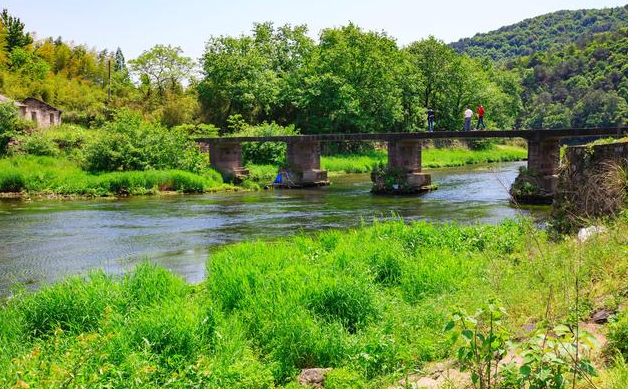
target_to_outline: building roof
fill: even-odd
[[[14,102],[13,103],[14,105],[18,107],[23,107],[26,105],[24,104],[19,102],[0,94],[0,103]]]
[[[42,104],[46,106],[50,109],[58,111],[59,113],[63,112],[61,110],[39,99],[33,97],[29,97],[25,99],[24,98],[23,104],[25,105],[29,102],[36,102]]]

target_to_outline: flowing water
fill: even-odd
[[[543,221],[547,214],[549,207],[532,208],[521,211],[510,206],[507,191],[523,163],[509,163],[431,170],[433,180],[440,188],[436,191],[416,197],[383,197],[370,195],[370,177],[365,174],[331,177],[331,187],[293,191],[283,190],[242,193],[228,193],[66,201],[60,200],[38,200],[34,201],[0,200],[0,295],[8,293],[11,284],[22,283],[34,288],[69,275],[84,274],[91,268],[102,268],[110,274],[122,274],[139,261],[149,259],[184,276],[191,282],[198,282],[204,278],[205,263],[212,248],[228,243],[254,239],[275,239],[304,231],[357,226],[361,223],[398,215],[408,220],[453,221],[464,223],[495,223],[522,213]]]

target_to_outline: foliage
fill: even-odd
[[[541,326],[525,341],[516,346],[523,359],[523,363],[519,368],[513,363],[505,366],[502,374],[506,387],[528,388],[532,389],[541,388],[563,389],[571,387],[574,379],[587,379],[590,383],[591,377],[596,376],[597,372],[588,356],[590,351],[598,346],[593,335],[581,329],[574,329],[564,325],[560,325],[553,328],[545,328]]]
[[[29,33],[24,33],[24,23],[18,18],[14,17],[9,14],[7,9],[4,9],[0,15],[0,22],[2,25],[4,32],[5,47],[8,52],[12,52],[16,48],[22,48],[32,43],[33,40]]]
[[[10,151],[13,153],[21,153],[39,156],[52,156],[50,157],[58,156],[60,151],[57,145],[49,137],[37,132],[26,136],[20,136],[15,139],[15,145],[12,145]]]
[[[182,49],[179,47],[173,47],[170,45],[157,45],[152,48],[145,51],[136,59],[129,61],[132,71],[145,83],[148,89],[146,93],[148,96],[153,88],[156,88],[159,96],[162,96],[167,88],[174,89],[178,88],[181,81],[188,77],[194,66],[192,59],[182,55]]]
[[[244,164],[281,165],[285,163],[286,159],[286,143],[282,142],[247,142],[242,144],[242,156]],[[292,125],[285,127],[279,125],[275,123],[263,123],[256,126],[240,125],[238,131],[227,136],[246,137],[290,136],[299,135],[299,131]]]
[[[614,127],[628,124],[628,90],[625,86],[628,82],[628,75],[625,71],[628,66],[628,54],[625,49],[628,39],[628,30],[623,28],[585,38],[564,48],[535,54],[515,60],[512,65],[522,78],[524,90],[522,97],[525,108],[522,120],[526,128],[605,127]]]
[[[146,122],[137,114],[127,111],[119,111],[114,117],[113,121],[107,124],[103,129],[104,133],[85,146],[83,161],[86,170],[92,172],[134,170],[169,169],[180,169],[197,173],[202,172],[207,164],[206,155],[203,155],[193,141],[189,140],[188,134],[178,129],[167,129],[156,124]]]
[[[464,309],[458,309],[454,314],[451,322],[447,324],[446,330],[457,329],[464,340],[464,345],[458,349],[458,360],[461,365],[461,370],[470,370],[472,382],[475,388],[486,389],[493,388],[498,380],[498,370],[500,362],[504,357],[507,351],[508,334],[502,320],[505,316],[505,309],[496,302],[489,302],[488,306],[480,308],[472,315],[468,315]]]
[[[617,317],[611,324],[609,327],[608,336],[609,342],[607,347],[611,352],[620,353],[623,358],[628,358],[628,314],[623,312],[617,316]]]
[[[11,387],[21,381],[32,386],[52,386],[75,381],[77,386],[149,387],[270,388],[293,381],[301,368],[316,366],[334,367],[328,376],[329,387],[379,387],[397,380],[402,373],[420,368],[426,362],[455,355],[453,344],[443,331],[453,307],[462,306],[472,312],[485,306],[486,296],[499,298],[511,314],[501,318],[503,330],[513,330],[547,315],[546,294],[549,289],[564,291],[552,302],[551,317],[566,318],[574,296],[569,285],[575,250],[582,250],[582,278],[592,280],[582,292],[594,299],[606,295],[628,275],[626,252],[616,249],[624,243],[628,229],[618,225],[616,234],[582,244],[571,241],[552,242],[530,224],[510,221],[494,226],[435,225],[424,223],[407,224],[397,220],[345,232],[330,230],[311,235],[301,235],[275,242],[250,242],[224,247],[212,253],[207,265],[208,277],[202,284],[194,286],[154,265],[141,265],[121,280],[96,273],[85,279],[74,279],[46,287],[37,293],[18,292],[0,308],[0,386]],[[529,346],[522,346],[532,375],[537,376],[543,368],[555,369],[551,352],[530,350],[539,338],[533,337]],[[552,351],[572,347],[575,336],[557,329]],[[484,335],[489,327],[480,324],[475,329]],[[382,283],[383,273],[397,275]],[[581,337],[581,358],[586,352]],[[399,269],[393,272],[382,272],[382,268]]]
[[[497,30],[488,33],[478,34],[471,38],[466,38],[451,44],[458,52],[465,53],[477,57],[489,56],[495,60],[506,60],[518,57],[531,55],[537,52],[555,49],[586,39],[594,34],[611,30],[624,26],[628,21],[628,9],[624,7],[567,11],[559,11],[528,19],[510,26],[503,27]]]
[[[225,187],[219,174],[213,170],[209,170],[200,175],[177,170],[115,172],[103,174],[90,174],[84,171],[75,163],[65,159],[46,157],[38,157],[27,155],[0,159],[0,193],[5,192],[13,193],[20,192],[26,192],[31,194],[97,196],[155,194],[161,191],[178,191],[186,193],[200,193],[208,191],[218,190]]]

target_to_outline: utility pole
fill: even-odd
[[[108,62],[108,103],[110,103],[111,99],[111,59],[109,59]]]

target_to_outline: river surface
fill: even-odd
[[[0,295],[6,295],[13,284],[21,283],[34,288],[70,275],[84,274],[94,268],[101,268],[111,274],[122,274],[140,261],[149,259],[182,275],[192,283],[204,279],[205,264],[211,249],[223,244],[254,239],[274,239],[294,234],[329,228],[353,227],[376,218],[385,219],[397,214],[408,220],[452,221],[464,223],[495,223],[522,213],[543,221],[549,208],[545,207],[518,210],[510,206],[507,191],[523,163],[507,163],[456,168],[431,170],[433,181],[439,186],[437,191],[414,197],[383,197],[370,195],[370,176],[362,174],[331,177],[331,187],[308,190],[293,190],[143,197],[123,199],[65,200],[0,200]]]

